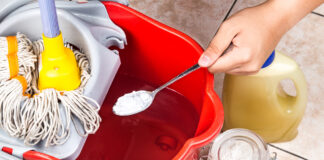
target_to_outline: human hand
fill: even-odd
[[[271,2],[268,2],[256,7],[245,9],[232,16],[222,24],[214,38],[199,60],[199,65],[202,67],[207,67],[210,72],[215,73],[224,72],[237,75],[245,75],[257,73],[271,53],[282,36],[288,29],[290,27],[285,26],[284,19],[280,13],[275,12]]]

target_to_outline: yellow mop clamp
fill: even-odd
[[[64,47],[63,39],[61,32],[57,37],[49,38],[43,35],[44,46],[44,50],[41,56],[41,62],[39,74],[39,79],[38,86],[40,90],[48,88],[53,88],[60,91],[69,91],[78,88],[81,82],[80,77],[80,73],[73,51],[68,48]]]
[[[74,55],[72,51],[64,46],[62,35],[62,33],[60,32],[57,18],[56,9],[54,0],[39,0],[39,6],[40,8],[43,27],[44,34],[43,35],[44,47],[44,51],[41,55],[41,59],[40,66],[38,86],[40,90],[49,88],[53,88],[60,91],[68,91],[73,90],[78,88],[81,82],[80,77],[80,72]]]

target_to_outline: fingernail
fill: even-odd
[[[201,67],[205,67],[209,66],[210,62],[210,58],[207,56],[203,54],[200,58],[198,62],[198,63]]]

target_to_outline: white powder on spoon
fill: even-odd
[[[145,91],[133,91],[133,92],[126,94],[118,98],[117,102],[116,103],[113,108],[113,111],[116,115],[125,116],[134,114],[144,110],[152,103],[153,99],[149,92]]]

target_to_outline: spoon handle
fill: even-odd
[[[194,71],[200,68],[201,67],[197,64],[194,65],[177,76],[169,81],[163,85],[156,89],[152,92],[154,95],[160,91],[173,83],[178,80]]]

